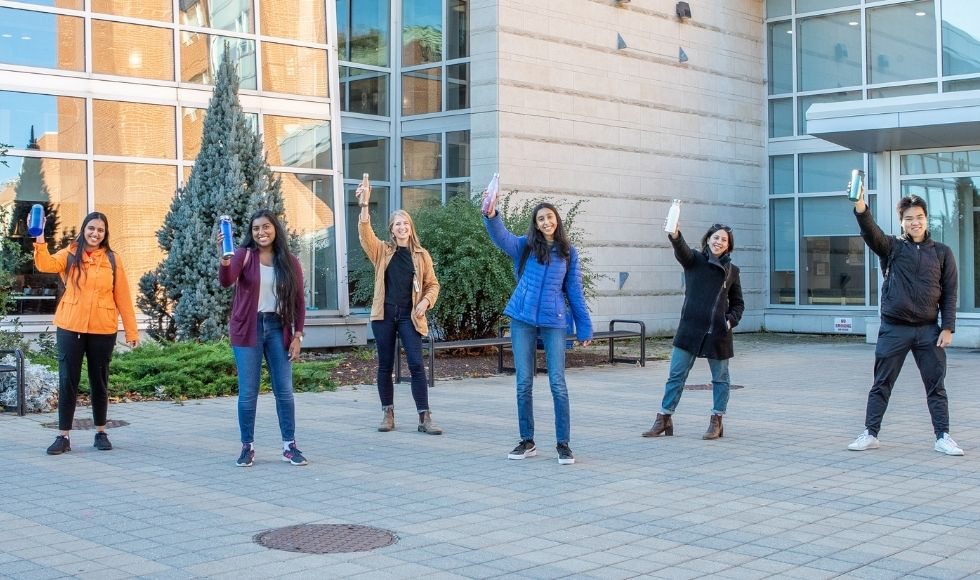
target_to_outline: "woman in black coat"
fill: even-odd
[[[688,247],[677,227],[668,237],[674,249],[675,257],[684,269],[685,283],[685,298],[677,331],[674,338],[669,371],[661,410],[650,430],[641,434],[645,437],[673,436],[672,415],[681,397],[689,372],[697,358],[707,358],[712,377],[713,393],[713,405],[709,426],[702,439],[715,439],[723,436],[722,416],[726,412],[730,389],[728,361],[734,356],[732,332],[740,321],[744,308],[738,268],[731,261],[731,253],[734,249],[734,237],[730,227],[722,224],[713,224],[702,237],[700,252]]]

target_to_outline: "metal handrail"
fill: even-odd
[[[0,372],[16,372],[17,406],[17,416],[26,416],[25,376],[24,371],[24,355],[22,349],[0,349],[0,359],[4,355],[9,354],[13,354],[16,362],[15,366],[9,367],[6,365],[0,365]]]

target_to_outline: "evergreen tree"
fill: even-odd
[[[186,186],[178,188],[156,239],[166,256],[157,269],[144,275],[140,282],[140,297],[136,304],[156,322],[165,338],[184,340],[213,340],[225,335],[232,293],[218,284],[216,273],[219,259],[215,238],[219,216],[231,216],[236,245],[241,242],[251,214],[263,206],[281,215],[283,202],[278,179],[274,179],[263,152],[262,140],[252,129],[247,116],[242,112],[238,97],[239,79],[227,42],[203,126],[202,144]]]
[[[50,202],[50,195],[45,181],[40,158],[32,157],[23,157],[21,168],[14,190],[14,202],[8,226],[8,236],[16,240],[22,253],[28,255],[33,253],[34,238],[26,234],[27,220],[34,204],[42,204],[46,218],[44,235],[49,245],[49,250],[53,251],[58,247],[55,238],[59,220],[56,209]],[[32,125],[27,150],[39,150]],[[32,268],[28,266],[27,271],[18,272],[22,274],[32,273]]]

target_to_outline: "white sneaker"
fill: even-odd
[[[953,456],[963,456],[964,452],[948,434],[944,432],[942,438],[937,439],[934,447],[935,451],[947,454]]]
[[[866,430],[850,444],[848,445],[848,449],[854,451],[862,451],[870,449],[876,449],[880,447],[879,441],[876,437],[872,435]],[[937,444],[937,451],[938,449],[938,442]]]

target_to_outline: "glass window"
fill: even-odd
[[[867,272],[865,266],[865,245],[853,214],[853,203],[845,196],[800,198],[800,223],[801,229],[800,248],[801,280],[800,295],[803,304],[820,305],[862,306],[866,304],[865,284]]]
[[[977,7],[975,0],[943,0],[942,9],[943,75],[950,75],[971,74],[980,72],[980,22],[975,11]]]
[[[799,154],[799,192],[804,193],[845,191],[852,169],[863,169],[864,165],[863,154],[852,151],[840,151],[835,152],[804,154]]]
[[[360,210],[355,193],[357,184],[345,184],[348,271],[352,272],[365,268],[371,268],[364,253],[361,249],[358,234],[358,223]],[[370,203],[370,217],[373,230],[382,240],[388,239],[387,226],[390,209],[389,197],[390,193],[389,187],[376,185],[372,181],[372,193]],[[354,298],[355,284],[349,280],[348,290],[351,295],[351,307],[370,308],[372,291],[365,292],[367,298],[359,301]]]
[[[91,24],[93,43],[93,72],[97,73],[163,80],[174,80],[173,49],[173,32],[169,29],[93,19]]]
[[[265,115],[264,120],[269,165],[321,169],[332,169],[330,135],[330,121],[290,117]]]
[[[402,59],[402,66],[409,66],[442,61],[442,0],[415,0],[411,2],[403,2]]]
[[[402,74],[402,115],[413,115],[437,112],[442,111],[442,96],[441,67],[435,67]]]
[[[791,15],[791,0],[766,0],[766,18],[772,18]]]
[[[0,20],[3,24],[3,29],[0,33],[0,62],[17,65],[76,71],[83,71],[85,66],[84,47],[84,22],[82,18],[55,15],[46,13],[12,9],[0,7]]]
[[[793,89],[792,60],[792,21],[786,21],[768,24],[768,58],[769,94],[791,93]]]
[[[263,42],[261,46],[263,51],[263,80],[264,90],[272,92],[324,97],[328,96],[327,87],[328,78],[326,50]]]
[[[446,178],[470,177],[470,131],[455,131],[446,133],[447,138],[446,167]]]
[[[770,298],[770,304],[795,304],[796,273],[795,260],[795,219],[794,200],[790,198],[770,199],[770,245],[772,268]]]
[[[346,96],[342,102],[342,111],[347,112],[381,116],[389,116],[388,107],[388,73],[350,67],[340,67],[341,81],[341,93]]]
[[[794,162],[793,155],[770,156],[770,194],[785,194],[794,192]]]
[[[85,153],[86,147],[85,100],[80,98],[5,91],[0,91],[0,142],[19,148],[76,153]]]
[[[868,97],[869,99],[928,94],[937,93],[937,83],[926,83],[922,84],[906,85],[868,89]]]
[[[86,169],[84,161],[8,156],[3,158],[7,165],[0,164],[0,199],[7,200],[5,204],[10,211],[10,219],[0,232],[16,244],[29,256],[33,251],[33,239],[27,235],[25,221],[33,205],[38,202],[44,206],[47,217],[45,237],[52,252],[62,249],[77,237],[78,227],[85,215],[87,206]],[[11,290],[13,302],[12,314],[50,314],[55,311],[58,282],[58,275],[36,272],[33,261],[29,260],[13,271],[14,278]]]
[[[794,119],[793,114],[793,98],[787,98],[785,99],[773,99],[769,101],[769,137],[774,138],[792,136],[793,132]]]
[[[240,88],[257,90],[255,51],[255,41],[237,38],[217,36],[195,32],[180,31],[181,81],[200,84],[212,85],[216,76],[226,44],[232,55],[233,60],[237,63],[237,70],[240,80]]]
[[[105,155],[170,159],[176,158],[176,138],[175,111],[173,106],[101,100],[93,100],[93,126],[94,154]]]
[[[926,174],[980,172],[980,150],[962,150],[958,151],[946,151],[917,154],[902,155],[900,166],[901,175],[911,175]]]
[[[469,108],[469,63],[462,63],[464,64],[451,65],[447,67],[446,110],[457,110]]]
[[[800,91],[806,91],[862,85],[861,30],[859,12],[847,12],[797,20],[797,45],[798,85]]]
[[[153,235],[162,225],[169,208],[177,185],[177,168],[173,166],[121,163],[95,162],[95,207],[107,215],[113,250],[118,252],[124,262],[128,282],[134,299],[138,294],[138,283],[141,276],[156,267],[164,257]]]
[[[447,60],[469,57],[469,45],[468,41],[469,29],[469,14],[468,10],[469,0],[448,0],[447,15]]]
[[[172,0],[92,0],[91,7],[92,12],[167,22],[173,22]]]
[[[848,92],[839,92],[808,96],[801,96],[798,100],[798,119],[799,135],[807,135],[806,113],[810,106],[816,103],[830,103],[857,100],[861,99],[861,91],[850,91]]]
[[[402,138],[402,179],[407,181],[412,180],[441,179],[441,148],[442,134],[429,134],[406,137]]]
[[[868,82],[872,84],[936,77],[936,47],[935,20],[933,2],[929,0],[875,8],[867,10],[868,43]]]
[[[408,186],[401,188],[401,208],[411,213],[423,207],[433,207],[442,204],[441,185],[430,185]]]
[[[799,13],[830,9],[835,8],[860,4],[860,0],[797,0],[796,12]]]
[[[247,33],[253,33],[252,0],[181,0],[179,4],[180,14],[180,23],[184,25],[214,28],[224,30]]]
[[[337,0],[338,17],[338,43],[341,60],[377,66],[389,66],[390,32],[390,0]]]
[[[306,42],[323,44],[327,43],[326,28],[325,2],[321,0],[258,0],[261,28],[261,33],[266,36],[285,38]]]
[[[22,3],[29,4],[67,9],[84,10],[84,0],[15,0]]]
[[[463,196],[470,197],[474,193],[471,189],[471,184],[469,181],[446,183],[446,198],[447,202],[454,197]]]
[[[389,139],[384,137],[343,133],[344,153],[343,157],[345,165],[344,174],[350,178],[359,180],[364,173],[369,173],[372,181],[388,181],[388,147]]]
[[[980,78],[973,78],[971,79],[967,79],[955,81],[943,82],[943,92],[969,91],[980,90]]]
[[[289,173],[279,173],[285,205],[287,223],[290,233],[297,237],[298,245],[297,256],[303,269],[307,310],[338,310],[336,227],[332,185],[333,176]]]

